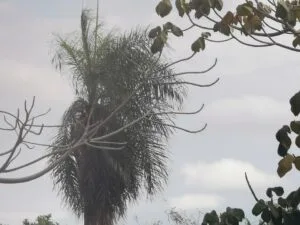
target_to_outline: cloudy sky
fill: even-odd
[[[190,88],[188,97],[185,104],[185,110],[196,110],[205,102],[205,108],[200,115],[178,117],[177,124],[188,129],[198,129],[208,122],[208,128],[202,133],[194,135],[178,132],[172,137],[169,144],[170,156],[170,179],[166,189],[151,202],[143,199],[130,207],[126,221],[121,221],[120,224],[135,224],[135,216],[144,225],[163,217],[164,211],[174,206],[192,213],[196,208],[203,212],[216,208],[222,211],[228,206],[245,208],[249,216],[250,207],[254,202],[245,182],[243,175],[246,170],[253,186],[261,198],[268,185],[284,185],[290,191],[298,185],[293,181],[299,175],[294,171],[281,180],[276,177],[276,168],[279,158],[276,154],[277,145],[274,135],[277,129],[293,118],[289,110],[288,99],[299,90],[299,78],[297,72],[300,68],[295,53],[275,47],[266,49],[252,49],[233,42],[223,44],[208,44],[207,49],[190,62],[179,64],[178,71],[190,70],[201,70],[209,67],[218,57],[218,64],[212,71],[203,75],[192,75],[186,79],[201,83],[210,82],[220,76],[220,82],[213,87],[204,89]],[[42,112],[51,107],[52,111],[45,119],[49,124],[58,123],[61,115],[74,97],[69,80],[57,72],[50,63],[53,44],[53,33],[66,34],[79,28],[79,21],[82,4],[81,0],[54,0],[50,1],[30,0],[0,0],[0,109],[13,111],[22,106],[24,100],[37,96],[36,112]],[[63,225],[83,224],[61,202],[60,198],[52,188],[52,183],[49,175],[29,183],[14,185],[0,185],[0,223],[15,225],[20,224],[24,218],[32,219],[41,214],[52,213],[54,218]],[[107,30],[111,29],[128,30],[139,25],[157,24],[162,21],[153,11],[158,1],[144,1],[134,0],[122,1],[114,0],[108,1],[100,0],[100,19],[105,22]],[[190,55],[191,51],[187,44],[198,37],[200,31],[195,30],[185,35],[184,41],[174,40],[167,50],[168,56],[173,60]],[[0,140],[4,151],[14,139],[1,132]],[[86,7],[95,8],[97,0],[89,0],[84,3]],[[32,152],[22,155],[22,160],[30,159],[37,152]],[[37,141],[49,142],[53,132],[41,138]],[[28,172],[38,169],[44,165],[39,165]],[[177,16],[171,14],[170,21]]]

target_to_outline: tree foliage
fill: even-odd
[[[277,2],[270,0],[264,2],[256,0],[253,1],[247,0],[243,3],[237,5],[235,9],[223,12],[223,4],[229,4],[220,0],[174,0],[175,8],[168,0],[168,4],[161,4],[166,1],[160,1],[156,10],[157,14],[162,17],[166,17],[176,8],[179,17],[184,17],[190,22],[190,26],[184,29],[169,21],[161,26],[157,26],[149,32],[149,38],[153,39],[152,45],[153,53],[161,52],[168,40],[168,36],[173,34],[178,37],[182,37],[186,31],[196,29],[195,33],[200,33],[198,38],[192,43],[188,44],[194,54],[204,50],[207,42],[220,43],[235,40],[244,45],[252,47],[263,47],[278,46],[290,50],[298,52],[300,51],[297,47],[300,45],[300,34],[298,27],[300,20],[300,1],[296,0],[278,0]],[[284,191],[283,187],[271,187],[267,189],[266,194],[269,200],[258,199],[246,177],[250,189],[256,201],[251,213],[255,216],[259,216],[261,220],[260,224],[277,225],[293,225],[300,224],[300,213],[299,209],[300,197],[300,189],[293,191],[285,197],[283,197]],[[282,158],[278,163],[277,175],[281,178],[290,171],[294,167],[300,171],[300,156],[291,153],[292,140],[290,136],[292,132],[296,135],[295,142],[296,147],[300,148],[300,121],[296,119],[281,127],[276,134],[276,138],[279,143],[277,151]],[[241,209],[237,209],[227,208],[225,212],[218,215],[215,210],[205,214],[201,225],[239,225],[244,217]],[[300,91],[290,99],[291,111],[297,118],[300,112]],[[289,36],[290,43],[283,42],[282,36]],[[178,30],[177,35],[171,30],[175,28]],[[221,36],[226,37],[223,39],[214,39]]]
[[[28,219],[24,219],[23,221],[23,225],[58,225],[60,224],[52,220],[52,215],[50,214],[47,215],[42,215],[38,216],[34,222],[30,222]]]
[[[295,140],[294,142],[297,148],[300,148],[300,121],[296,119],[289,123],[289,125],[284,125],[278,130],[276,134],[276,138],[279,143],[277,151],[278,155],[282,157],[278,164],[278,168],[277,172],[280,177],[282,177],[291,170],[292,170],[293,166],[298,170],[300,170],[300,156],[296,156],[295,154],[292,154],[290,150],[292,145],[292,141],[290,137],[291,133],[293,132],[296,136]],[[296,118],[299,115],[300,111],[300,92],[298,92],[290,99],[291,111]]]
[[[205,49],[205,42],[217,42],[217,43],[235,40],[244,45],[255,47],[261,47],[278,46],[295,51],[300,51],[297,47],[300,43],[300,34],[297,29],[300,19],[300,2],[297,0],[280,0],[276,2],[272,0],[266,2],[255,0],[253,1],[247,0],[243,3],[237,5],[235,9],[225,12],[223,11],[223,4],[230,4],[227,2],[223,3],[223,0],[177,0],[172,4],[170,0],[161,0],[156,7],[157,14],[162,17],[167,17],[173,10],[177,11],[179,17],[185,17],[190,23],[189,28],[180,28],[175,24],[169,21],[162,25],[154,28],[149,32],[149,37],[153,39],[152,48],[153,53],[162,51],[168,39],[168,35],[172,34],[178,37],[183,36],[185,32],[193,29],[197,29],[194,33],[199,33],[199,37],[194,42],[190,44],[191,50],[195,53]],[[288,34],[291,38],[289,44],[285,44],[280,41],[280,37]],[[227,37],[224,39],[214,39],[214,33]],[[245,41],[243,37],[249,37],[252,42]]]

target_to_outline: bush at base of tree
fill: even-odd
[[[52,220],[52,215],[50,214],[47,215],[42,215],[38,216],[34,222],[30,222],[28,219],[24,219],[23,221],[23,225],[58,225],[60,224]]]

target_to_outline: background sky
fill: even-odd
[[[188,129],[198,129],[208,122],[207,130],[197,135],[176,132],[169,142],[170,160],[170,178],[165,190],[152,201],[143,198],[137,203],[130,205],[127,218],[119,224],[136,224],[135,217],[139,218],[139,224],[148,224],[158,219],[164,218],[164,211],[174,206],[192,213],[198,208],[202,213],[214,209],[225,210],[226,206],[243,207],[249,216],[254,201],[243,177],[246,170],[253,187],[260,197],[264,197],[264,190],[270,185],[284,185],[287,191],[291,191],[298,185],[295,181],[300,175],[294,170],[281,179],[277,178],[276,169],[279,158],[276,153],[277,145],[274,135],[279,127],[294,118],[289,110],[288,99],[299,90],[299,65],[296,53],[275,47],[261,49],[245,47],[232,41],[224,44],[208,43],[205,51],[201,53],[192,61],[178,65],[178,71],[193,70],[201,70],[207,68],[218,58],[218,64],[212,71],[203,75],[191,75],[186,79],[200,83],[210,82],[220,76],[220,82],[212,88],[190,88],[184,109],[188,111],[197,109],[205,102],[205,108],[200,115],[178,117],[177,124]],[[14,0],[8,1],[0,0],[0,109],[13,111],[22,106],[25,99],[30,100],[36,95],[36,112],[42,112],[51,107],[51,111],[44,120],[49,124],[59,124],[61,115],[74,98],[68,78],[57,72],[50,63],[54,44],[54,34],[67,34],[78,29],[82,4],[81,0],[54,0],[50,1],[30,0]],[[63,203],[53,188],[49,174],[29,183],[14,185],[0,185],[0,223],[15,225],[20,224],[24,218],[34,219],[37,215],[50,213],[61,225],[82,224]],[[114,0],[108,1],[100,0],[100,19],[106,23],[105,29],[129,30],[134,27],[161,24],[162,20],[156,15],[154,10],[158,1],[144,1],[136,0],[120,1]],[[188,45],[199,36],[201,31],[194,30],[185,35],[184,41],[174,39],[166,51],[169,58],[174,60],[191,55],[191,51]],[[13,136],[1,133],[0,140],[4,150],[12,144]],[[26,161],[41,153],[42,149],[36,149],[22,155],[20,161]],[[56,131],[50,131],[36,141],[49,143]],[[44,166],[44,162],[28,170],[22,171],[21,176],[34,171]],[[95,9],[96,0],[89,0],[84,3],[86,7]],[[165,20],[177,17],[172,15]]]

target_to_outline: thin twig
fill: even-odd
[[[255,200],[258,202],[259,200],[256,195],[254,191],[251,186],[247,176],[247,174],[245,171],[245,178],[248,186]]]

